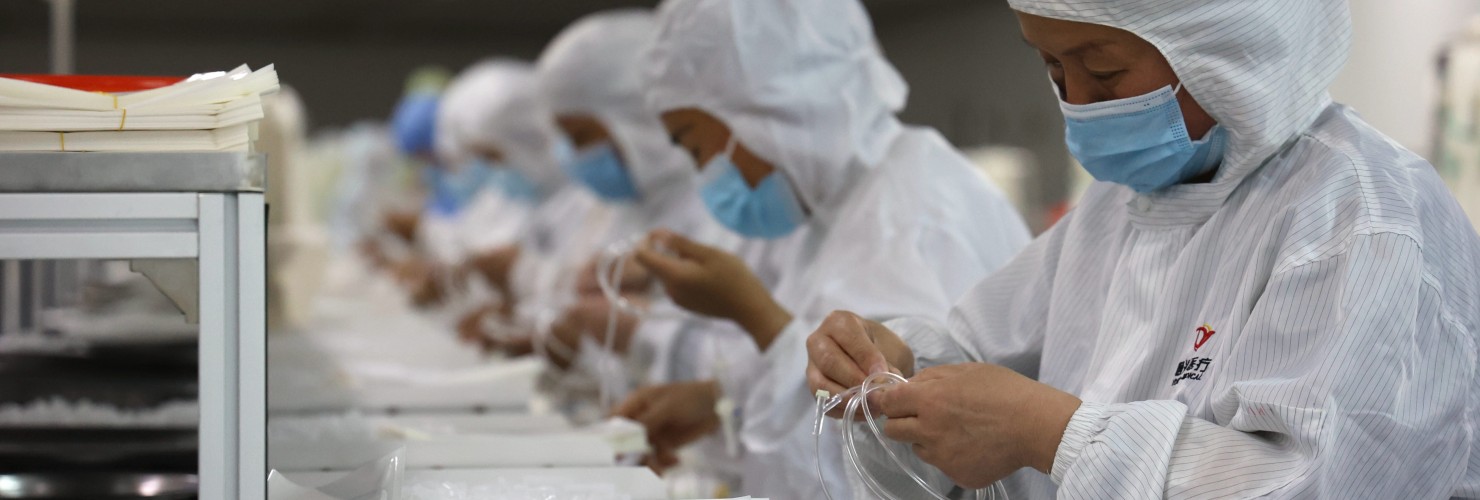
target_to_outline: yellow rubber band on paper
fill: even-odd
[[[65,142],[65,133],[58,132],[60,148],[61,151],[66,151]]]
[[[121,111],[120,122],[117,130],[122,131],[125,127],[127,115],[127,108],[120,108],[118,102],[118,95],[101,91],[94,91],[94,93],[108,96],[112,98],[112,109]]]
[[[99,91],[95,91],[93,92],[100,95],[104,95],[112,97],[113,101],[113,109],[119,109],[118,102],[118,97],[116,94],[112,94],[107,92]]]

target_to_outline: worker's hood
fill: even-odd
[[[621,9],[592,14],[578,20],[559,34],[540,57],[537,68],[541,89],[547,104],[557,115],[587,115],[596,118],[610,132],[642,199],[654,199],[660,190],[674,186],[687,186],[695,171],[682,151],[670,143],[669,137],[656,113],[650,112],[644,102],[640,63],[642,55],[652,41],[655,28],[654,16],[648,9]]]
[[[472,152],[481,148],[492,148],[501,152],[506,163],[523,174],[548,195],[565,179],[555,162],[552,150],[557,132],[551,114],[538,93],[532,67],[527,63],[505,59],[495,59],[477,63],[459,74],[444,94],[439,112],[438,155],[450,158],[446,163],[452,168],[471,160]]]
[[[840,193],[866,170],[877,166],[902,128],[894,114],[904,106],[908,87],[877,46],[868,15],[858,0],[668,0],[659,8],[657,37],[644,62],[649,107],[658,113],[683,108],[702,109],[723,121],[747,148],[790,175],[800,196],[815,211],[827,212],[842,202]]]
[[[1212,184],[1235,185],[1308,128],[1331,103],[1328,90],[1347,58],[1352,33],[1347,0],[1188,0],[1166,1],[1138,0],[1008,0],[1011,7],[1017,11],[1049,18],[1103,25],[1126,30],[1150,42],[1160,50],[1195,100],[1231,134],[1224,161]]]

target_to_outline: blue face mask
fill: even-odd
[[[1215,127],[1200,141],[1190,140],[1176,97],[1180,84],[1175,88],[1168,86],[1142,96],[1084,105],[1077,105],[1060,102],[1066,125],[1066,143],[1071,153],[1095,179],[1125,185],[1139,193],[1153,192],[1185,181],[1216,167],[1221,160],[1227,132],[1220,127]]]
[[[557,140],[557,150],[556,157],[560,160],[563,171],[572,178],[578,180],[603,199],[610,202],[632,201],[638,199],[638,193],[628,170],[618,155],[614,145],[609,142],[604,142],[576,152],[569,140],[562,137]]]
[[[719,222],[745,237],[770,239],[779,238],[794,232],[805,220],[806,215],[787,177],[779,170],[767,176],[753,189],[749,186],[732,160],[734,138],[724,153],[717,155],[706,164],[700,174],[701,196],[706,206]]]
[[[502,163],[494,164],[480,158],[473,161],[474,166],[484,169],[490,173],[486,184],[488,188],[498,190],[505,198],[526,203],[533,203],[539,199],[539,190],[536,185],[520,172],[511,166]]]
[[[490,185],[491,181],[497,174],[485,164],[476,161],[455,172],[451,172],[443,168],[429,167],[423,170],[423,180],[429,191],[428,208],[434,213],[442,215],[454,215],[466,208],[480,191],[486,186]]]

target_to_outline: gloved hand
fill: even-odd
[[[716,381],[700,381],[644,387],[636,391],[614,411],[614,415],[630,419],[644,425],[652,449],[650,465],[659,471],[677,464],[676,450],[720,429],[721,421],[714,407],[720,396],[720,388]]]
[[[763,351],[792,318],[788,311],[776,303],[765,286],[739,258],[721,250],[698,243],[666,230],[654,230],[647,241],[636,249],[635,256],[638,262],[645,266],[662,282],[669,297],[679,306],[698,314],[732,320],[750,333]],[[657,248],[666,248],[673,253],[661,252]]]
[[[881,324],[844,311],[834,311],[807,340],[808,357],[807,380],[812,391],[825,390],[832,394],[838,394],[862,384],[866,377],[875,373],[890,371],[910,378],[914,371],[914,356],[912,350],[893,332]],[[840,418],[844,409],[841,405],[828,413],[829,417]]]

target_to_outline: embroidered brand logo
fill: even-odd
[[[1194,380],[1201,380],[1211,366],[1213,359],[1205,357],[1193,357],[1178,363],[1171,383],[1174,387],[1183,381]],[[1199,350],[1211,337],[1217,333],[1209,324],[1205,323],[1195,330],[1196,336],[1193,347],[1195,351]]]
[[[1171,385],[1176,386],[1180,382],[1186,380],[1201,380],[1203,376],[1211,366],[1212,358],[1196,357],[1180,362],[1177,367]]]
[[[1216,332],[1211,326],[1206,323],[1196,329],[1197,337],[1194,344],[1194,351],[1196,351],[1206,343]]]

